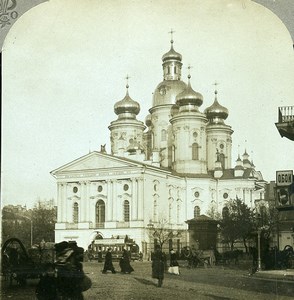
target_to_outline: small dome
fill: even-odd
[[[179,106],[176,104],[174,104],[171,108],[171,115],[172,117],[176,115],[177,113],[178,115],[179,110]]]
[[[164,62],[168,60],[176,60],[181,61],[182,59],[182,55],[175,51],[173,47],[173,40],[171,40],[171,49],[166,53],[162,56],[162,61]]]
[[[170,104],[175,104],[176,98],[176,96],[187,88],[187,84],[181,80],[165,80],[160,83],[159,83],[154,92],[153,97],[153,107],[161,105]]]
[[[114,112],[118,115],[124,113],[129,113],[137,115],[140,111],[140,107],[139,103],[131,99],[128,93],[128,91],[127,89],[126,95],[122,100],[117,102],[114,106]],[[127,87],[128,89],[128,86]]]
[[[145,122],[146,126],[150,127],[152,124],[151,118],[151,114],[148,114],[145,119]]]
[[[189,75],[189,80],[187,88],[181,93],[177,95],[176,100],[176,104],[180,106],[187,105],[192,104],[190,105],[201,106],[203,102],[203,96],[199,93],[194,91],[191,86],[190,81],[190,77]]]
[[[212,105],[205,109],[204,113],[205,113],[208,119],[212,119],[216,118],[225,120],[228,116],[228,109],[218,103],[217,98],[215,95],[215,98],[214,102]],[[215,91],[215,94],[216,96],[217,95],[217,91]]]

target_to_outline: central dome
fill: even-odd
[[[175,104],[176,100],[176,96],[181,93],[187,88],[187,84],[184,82],[180,80],[164,80],[157,86],[154,92],[153,99],[153,107],[156,106],[168,104]]]
[[[162,56],[162,61],[164,62],[168,60],[176,60],[181,61],[182,59],[182,55],[174,50],[173,45],[173,40],[171,40],[171,49],[166,53]]]

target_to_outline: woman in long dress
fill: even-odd
[[[130,258],[128,253],[127,250],[123,249],[122,258],[121,256],[119,264],[121,269],[121,273],[128,274],[129,274],[134,271],[133,267],[130,264]]]
[[[179,275],[179,265],[177,260],[177,256],[174,250],[172,248],[170,251],[170,266],[168,272],[169,273],[177,275]]]

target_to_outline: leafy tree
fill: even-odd
[[[56,208],[49,205],[48,201],[39,201],[33,209],[28,210],[24,207],[20,207],[9,205],[3,207],[2,212],[2,238],[3,242],[10,238],[18,238],[23,243],[26,248],[31,248],[31,242],[34,244],[39,243],[43,240],[53,242],[54,240],[54,229],[56,221]]]
[[[230,200],[224,208],[221,223],[221,230],[222,234],[225,239],[230,245],[231,250],[233,250],[235,242],[240,239],[242,239],[247,253],[247,246],[246,241],[250,236],[255,227],[255,223],[253,211],[241,200],[239,198]]]
[[[38,202],[32,211],[32,215],[31,216],[33,223],[33,243],[37,243],[39,244],[43,239],[47,242],[54,242],[54,236],[55,236],[54,232],[57,215],[57,212],[55,207],[50,207],[47,202],[43,202],[39,201]]]

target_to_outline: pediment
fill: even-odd
[[[63,173],[94,170],[112,169],[132,167],[139,165],[132,162],[127,161],[124,159],[120,158],[110,155],[98,152],[92,152],[57,169],[51,172],[52,175]]]

